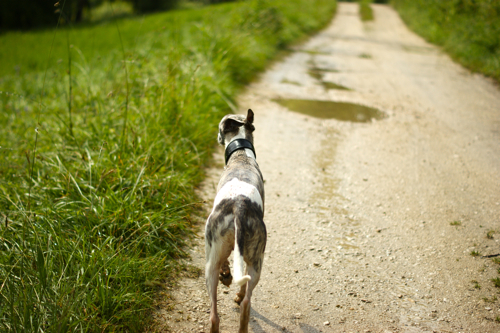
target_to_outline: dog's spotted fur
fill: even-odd
[[[233,279],[229,270],[228,257],[234,248],[234,281],[241,287],[234,301],[241,305],[240,316],[240,327],[239,332],[248,332],[248,324],[250,312],[250,303],[252,292],[259,280],[262,267],[267,236],[266,229],[263,219],[264,215],[264,193],[263,178],[255,158],[255,154],[249,149],[242,149],[233,153],[228,161],[219,183],[213,209],[207,221],[205,231],[206,257],[206,279],[208,291],[211,299],[211,308],[210,317],[212,333],[219,332],[219,318],[217,312],[217,286],[219,278],[226,286],[230,284]],[[239,115],[227,115],[220,121],[218,139],[219,143],[226,146],[235,139],[246,139],[253,143],[253,112],[249,109],[247,116]],[[244,271],[243,261],[246,265],[246,275],[243,275]]]

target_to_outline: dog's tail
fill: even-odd
[[[249,275],[244,275],[244,262],[243,255],[242,251],[244,242],[244,234],[241,229],[241,220],[237,211],[234,215],[235,217],[235,236],[234,257],[234,261],[233,268],[234,272],[233,277],[234,277],[234,281],[239,287],[245,284],[252,279]]]

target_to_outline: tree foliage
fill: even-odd
[[[0,3],[0,31],[19,29],[25,30],[42,27],[51,27],[55,26],[60,18],[65,22],[82,22],[84,11],[98,6],[105,1],[115,1],[113,0],[14,0],[2,0]],[[177,6],[179,0],[123,0],[132,4],[136,13],[144,13],[161,11],[173,9]]]
[[[84,11],[97,7],[106,1],[113,2],[117,0],[0,0],[0,31],[13,30],[18,29],[25,30],[42,27],[51,27],[55,26],[60,18],[65,22],[81,22],[84,18]],[[121,0],[130,3],[133,7],[135,12],[139,14],[169,10],[176,8],[180,0]],[[234,1],[236,0],[191,0],[197,1],[206,5]]]
[[[0,1],[0,27],[2,30],[11,29],[28,29],[41,26],[47,26],[56,23],[58,17],[55,13],[57,8],[54,7],[55,1],[53,0],[19,0],[17,1]]]
[[[65,21],[78,22],[82,21],[83,17],[83,11],[101,4],[104,0],[24,0],[8,1],[0,1],[0,30],[5,30],[20,29],[24,30],[42,27],[52,27],[57,24],[60,17]]]
[[[154,12],[168,10],[175,8],[178,4],[178,0],[130,0],[136,12],[141,13]]]

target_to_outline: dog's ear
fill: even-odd
[[[252,132],[256,129],[255,128],[253,125],[254,118],[254,114],[252,110],[250,109],[248,109],[247,116],[245,120],[245,127],[248,131]]]
[[[222,127],[222,131],[225,133],[235,132],[239,131],[239,128],[244,125],[244,121],[243,123],[241,120],[230,117],[229,117],[223,122]]]
[[[244,125],[245,124],[243,118],[243,117],[235,115],[226,115],[222,120],[219,125],[218,141],[220,145],[224,145],[225,141],[225,138],[226,134],[233,132],[238,132],[240,127]]]
[[[254,118],[254,112],[250,109],[248,109],[246,120],[246,123],[249,124],[253,124]]]

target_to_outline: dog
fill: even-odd
[[[210,317],[211,333],[219,332],[219,317],[217,311],[217,288],[219,280],[228,287],[232,283],[233,277],[230,272],[228,258],[234,249],[234,265],[233,269],[234,281],[240,288],[234,301],[240,305],[240,333],[248,332],[252,292],[259,281],[262,268],[267,237],[266,227],[263,220],[264,214],[264,183],[262,175],[256,160],[256,153],[253,145],[254,119],[254,112],[249,109],[246,116],[242,115],[226,115],[219,124],[218,143],[225,146],[225,157],[226,165],[219,182],[213,209],[206,222],[205,235],[206,265],[205,275],[207,287],[211,302]],[[244,274],[244,262],[247,268]]]

